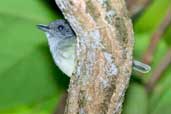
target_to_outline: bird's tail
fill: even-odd
[[[133,63],[133,68],[134,70],[139,72],[142,73],[149,73],[147,72],[151,71],[151,67],[148,65],[136,60],[134,60]]]

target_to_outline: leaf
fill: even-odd
[[[161,97],[160,98],[158,104],[152,105],[156,108],[149,114],[170,114],[171,112],[170,108],[171,102],[170,95],[171,97],[171,89],[168,88],[164,95]]]
[[[0,111],[1,114],[51,114],[53,113],[55,108],[57,107],[56,103],[58,102],[58,97],[60,96],[54,96],[47,99],[44,99],[44,100],[35,104],[29,105],[25,105],[11,109],[10,110]]]
[[[135,31],[138,32],[153,32],[155,28],[159,25],[162,19],[163,19],[165,14],[166,14],[166,10],[167,10],[170,4],[170,0],[154,0],[156,1],[152,1],[152,3],[145,11],[140,19],[136,22],[134,26],[135,26]]]
[[[151,94],[149,101],[150,105],[150,109],[149,107],[151,113],[154,114],[160,114],[160,112],[165,111],[168,113],[162,113],[165,114],[170,114],[171,112],[170,107],[167,107],[167,105],[171,104],[171,100],[170,99],[171,93],[168,91],[171,91],[170,87],[171,79],[171,73],[170,68],[171,70],[171,65],[170,65],[162,76],[158,83],[157,84],[154,90]],[[163,107],[165,107],[165,110],[163,110]]]
[[[41,23],[44,22],[48,22],[53,20],[57,18],[57,17],[61,17],[61,15],[57,9],[57,7],[54,0],[29,0],[25,1],[21,0],[12,0],[14,1],[8,0],[4,0],[6,1],[1,1],[0,8],[0,14],[5,14],[10,16],[17,17],[23,19],[29,20],[34,22],[36,21]]]
[[[130,87],[129,87],[127,92],[126,95],[125,102],[124,100],[123,114],[147,114],[148,100],[147,95],[145,91],[144,87],[139,84],[135,83],[131,83]]]
[[[0,98],[0,110],[3,110],[20,106],[35,103],[43,100],[52,96],[60,94],[66,86],[68,82],[68,78],[61,73],[56,66],[53,61],[47,45],[47,42],[43,33],[37,29],[35,25],[40,23],[51,22],[49,21],[54,20],[59,17],[49,7],[44,0],[26,0],[28,1],[18,0],[13,1],[9,0],[4,0],[6,1],[1,1],[0,8],[0,31],[1,35],[0,42]]]
[[[164,33],[164,38],[166,42],[168,45],[169,46],[171,47],[171,26],[169,26],[168,30],[167,28],[165,35]]]

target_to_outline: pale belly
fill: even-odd
[[[60,56],[59,60],[56,61],[57,66],[61,69],[60,70],[64,72],[67,76],[71,77],[73,72],[74,72],[75,65],[74,64],[74,57],[66,58],[61,58]]]
[[[56,64],[60,69],[60,70],[66,74],[66,75],[70,77],[74,71],[75,67],[75,49],[74,44],[73,46],[65,48],[58,50],[53,50],[55,54],[51,54],[53,55],[53,58]]]
[[[73,39],[67,39],[69,40],[65,40],[61,42],[57,42],[56,40],[50,42],[49,40],[49,42],[50,50],[54,60],[59,69],[62,70],[66,75],[70,77],[74,71],[75,69],[75,40]]]

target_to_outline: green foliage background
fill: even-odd
[[[51,114],[57,106],[59,100],[64,91],[67,87],[69,79],[61,73],[58,69],[54,64],[48,48],[47,42],[44,34],[36,28],[36,24],[44,23],[45,24],[57,19],[62,18],[60,11],[57,8],[53,0],[1,0],[0,3],[0,114]],[[131,84],[126,95],[126,100],[124,104],[123,114],[171,114],[171,108],[170,110],[171,100],[171,86],[170,88],[171,80],[171,64],[170,66],[163,75],[161,80],[157,85],[154,91],[149,95],[146,92],[144,86],[133,78],[131,80]],[[170,2],[169,0],[154,0],[154,2],[146,11],[141,17],[141,18],[134,23],[135,37],[136,41],[135,48],[135,58],[141,59],[142,55],[149,43],[150,38],[152,33],[159,24],[165,14],[165,12]],[[170,45],[171,31],[169,30],[165,36],[161,40],[154,57],[152,68],[155,68],[158,64],[160,60],[166,52]],[[146,76],[143,81],[147,81],[150,75]]]

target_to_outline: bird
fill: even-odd
[[[47,38],[49,47],[54,61],[61,71],[69,77],[71,77],[74,71],[75,67],[75,62],[76,54],[75,56],[76,41],[76,37],[77,37],[75,33],[67,20],[63,19],[59,19],[52,22],[47,25],[42,24],[38,24],[37,27],[44,32]],[[148,73],[151,69],[152,68],[148,65],[141,62],[137,60],[133,60],[133,70],[137,71],[141,73]]]

